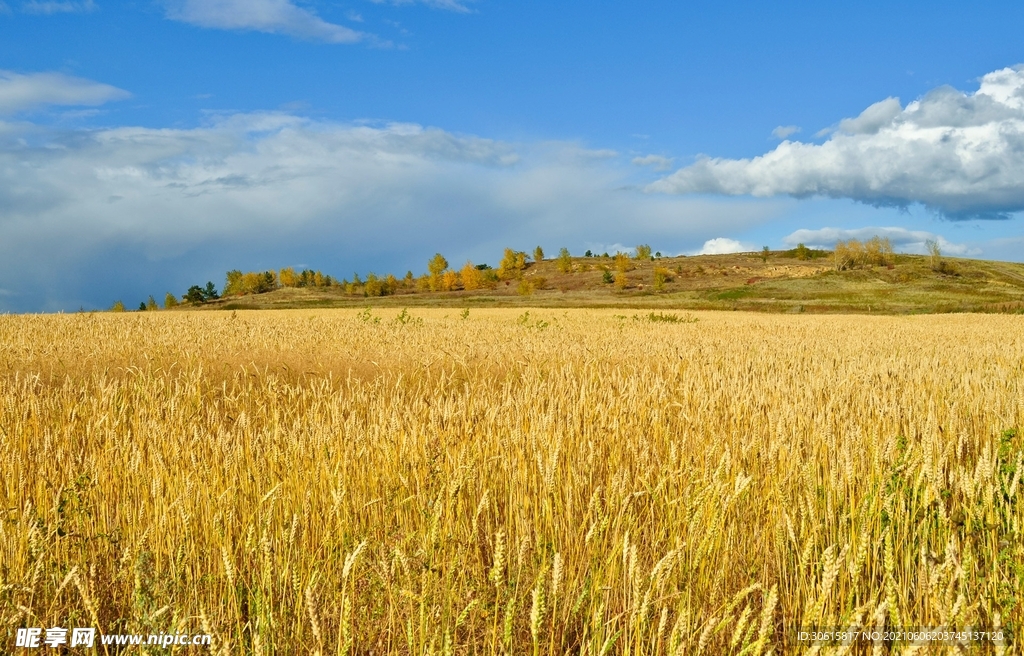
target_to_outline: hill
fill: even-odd
[[[343,287],[287,287],[260,294],[225,297],[201,306],[210,309],[251,309],[380,306],[409,307],[599,307],[738,310],[772,312],[862,313],[896,314],[950,312],[1024,312],[1024,264],[944,257],[940,266],[926,256],[896,255],[887,266],[863,266],[837,271],[827,253],[807,259],[798,259],[789,252],[771,252],[765,259],[761,253],[671,257],[648,260],[630,259],[623,289],[610,281],[617,269],[614,257],[572,257],[572,273],[561,272],[555,259],[527,264],[520,280],[501,281],[491,288],[468,291],[425,292],[410,288],[399,289],[394,295],[368,298],[361,293],[347,295]],[[665,277],[661,290],[655,290],[654,276],[657,267]]]

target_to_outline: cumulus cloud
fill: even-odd
[[[504,246],[581,249],[584,240],[605,244],[648,242],[664,251],[707,239],[709,230],[744,230],[779,213],[773,203],[650,195],[631,184],[632,167],[618,158],[571,143],[509,143],[409,124],[352,124],[316,121],[283,113],[226,115],[193,129],[117,128],[78,130],[7,123],[0,133],[0,278],[14,294],[0,300],[0,311],[108,306],[115,299],[184,290],[188,285],[220,280],[229,268],[268,268],[301,261],[339,276],[372,269],[401,272],[440,249],[454,263],[470,258],[494,264]],[[27,142],[19,129],[33,134]]]
[[[25,74],[19,74],[9,71],[0,70],[0,115],[10,114],[46,105],[99,105],[110,101],[123,99],[131,96],[128,92],[109,85],[99,83],[89,80],[52,72]]]
[[[649,191],[672,193],[709,193],[735,195],[847,198],[877,206],[905,207],[919,203],[949,219],[1004,218],[1024,208],[1024,70],[1022,65],[985,74],[977,91],[968,93],[944,85],[904,107],[893,97],[871,105],[855,118],[842,120],[823,144],[785,141],[769,153],[750,159],[704,158],[648,186]]]
[[[973,256],[981,254],[982,250],[965,244],[951,242],[941,235],[926,231],[911,230],[900,227],[866,227],[854,229],[826,228],[817,229],[800,229],[783,238],[783,242],[791,248],[801,243],[813,248],[833,249],[837,241],[847,241],[853,239],[864,241],[876,236],[889,239],[897,251],[922,254],[927,253],[926,242],[930,240],[938,243],[942,251],[950,255],[963,256]]]
[[[325,21],[309,10],[297,6],[290,0],[167,0],[167,16],[172,19],[207,28],[254,31],[284,34],[298,38],[333,43],[355,43],[368,38],[367,34]]]
[[[71,1],[45,1],[33,0],[25,3],[20,7],[24,13],[48,15],[62,13],[83,13],[90,12],[96,9],[96,5],[93,0]]]
[[[785,139],[792,135],[801,131],[800,127],[793,125],[787,126],[777,126],[772,132],[773,136],[779,139]]]
[[[665,171],[670,169],[674,160],[660,155],[650,154],[642,157],[636,157],[631,160],[634,165],[641,166],[649,166],[658,171]]]
[[[730,238],[719,237],[705,241],[701,249],[691,254],[696,255],[714,255],[729,254],[754,251],[753,247],[749,245]]]

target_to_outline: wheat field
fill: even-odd
[[[448,310],[393,311],[174,312],[0,317],[0,652],[12,645],[17,626],[93,626],[104,632],[208,631],[217,654],[774,654],[815,651],[792,636],[799,627],[989,627],[1019,634],[1024,624],[1024,540],[1021,536],[1024,438],[1014,432],[1024,416],[1024,316],[949,315],[904,317],[778,316],[732,313],[657,315],[610,310]],[[914,651],[902,642],[871,646],[874,653]],[[980,644],[977,654],[1018,649]],[[819,653],[841,653],[850,646],[826,646]]]

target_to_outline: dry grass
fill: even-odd
[[[1024,324],[1020,316],[816,317],[697,313],[695,321],[651,321],[604,311],[500,310],[470,312],[414,310],[413,315],[318,311],[0,317],[0,639],[6,650],[17,626],[96,626],[106,632],[211,631],[217,653],[275,654],[312,653],[755,654],[789,652],[786,632],[797,626],[1023,626],[1022,439],[1005,432],[1024,416]]]

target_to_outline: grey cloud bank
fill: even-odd
[[[741,231],[771,218],[780,209],[773,203],[700,199],[645,194],[629,176],[638,169],[607,152],[569,143],[508,143],[407,124],[358,125],[316,121],[287,114],[232,114],[200,128],[174,130],[131,127],[71,131],[16,123],[0,124],[0,273],[9,293],[0,297],[0,312],[106,307],[117,297],[132,305],[149,294],[180,293],[191,283],[220,282],[227,268],[275,268],[303,261],[340,277],[353,272],[420,270],[431,253],[441,249],[453,264],[470,259],[495,262],[503,246],[555,248],[564,244],[577,251],[584,241],[653,241],[669,249],[714,236],[708,231]]]
[[[948,219],[998,219],[1024,209],[1024,65],[985,74],[977,91],[969,94],[949,87],[940,87],[904,107],[893,97],[870,106],[856,118],[842,120],[823,144],[784,141],[770,153],[749,159],[704,158],[648,186],[649,191],[675,194],[702,193],[733,195],[847,198],[873,205],[906,207],[917,202]]]

